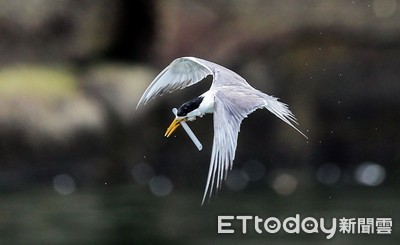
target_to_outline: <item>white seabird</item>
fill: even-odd
[[[165,136],[169,137],[182,122],[195,120],[197,117],[201,117],[207,113],[212,113],[214,121],[214,136],[209,171],[202,203],[203,204],[207,195],[211,196],[214,188],[218,189],[221,188],[222,181],[226,178],[228,170],[232,169],[233,162],[237,145],[237,140],[241,122],[248,115],[257,109],[265,108],[296,130],[302,135],[307,138],[307,136],[294,126],[292,122],[297,124],[296,119],[286,104],[279,102],[277,98],[259,91],[248,84],[245,79],[240,76],[236,73],[222,66],[203,59],[192,57],[182,57],[175,60],[158,75],[145,91],[138,103],[137,107],[145,104],[150,100],[158,96],[191,86],[203,80],[208,76],[212,76],[213,80],[210,89],[198,97],[185,103],[179,107],[174,120],[166,131]]]

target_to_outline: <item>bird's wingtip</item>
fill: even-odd
[[[308,141],[309,139],[309,137],[303,133],[301,131],[301,135],[307,139]]]
[[[200,207],[201,206],[202,207],[207,203],[209,202],[210,196],[209,196],[207,200],[207,193],[208,192],[204,193]]]
[[[136,107],[137,110],[140,106],[145,105],[145,103],[143,103],[139,102]]]
[[[137,110],[140,106],[142,106],[146,105],[147,101],[148,100],[146,100],[142,97],[139,101],[136,107]]]

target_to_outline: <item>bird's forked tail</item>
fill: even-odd
[[[264,94],[266,102],[265,108],[269,110],[272,113],[283,121],[288,124],[292,127],[307,139],[309,138],[295,126],[291,123],[293,122],[297,125],[298,125],[297,121],[295,117],[291,111],[289,110],[288,105],[279,101],[278,102],[278,98],[265,94]]]

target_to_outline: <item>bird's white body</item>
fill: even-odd
[[[214,188],[218,189],[221,187],[222,181],[226,178],[228,170],[232,169],[237,144],[237,140],[241,122],[249,114],[255,110],[265,108],[295,129],[305,137],[307,137],[293,125],[292,122],[296,123],[296,119],[286,104],[279,102],[277,98],[273,97],[255,89],[246,82],[246,80],[234,72],[220,65],[201,59],[193,57],[183,57],[175,60],[157,76],[144,93],[137,106],[145,103],[155,97],[181,89],[195,84],[201,81],[206,77],[211,75],[214,78],[210,89],[199,97],[203,96],[201,103],[197,107],[185,114],[181,117],[178,111],[176,122],[173,126],[172,132],[180,124],[177,119],[181,120],[185,119],[189,121],[194,120],[198,117],[202,117],[206,113],[213,113],[214,121],[214,135],[213,146],[208,177],[202,203],[204,203],[207,193],[211,196]]]

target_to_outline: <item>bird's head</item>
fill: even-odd
[[[200,111],[199,112],[199,107],[202,101],[203,101],[203,97],[201,96],[196,98],[181,105],[178,109],[176,115],[176,117],[168,128],[165,134],[166,137],[169,137],[180,125],[181,121],[194,121],[197,116],[201,116],[205,114]]]

